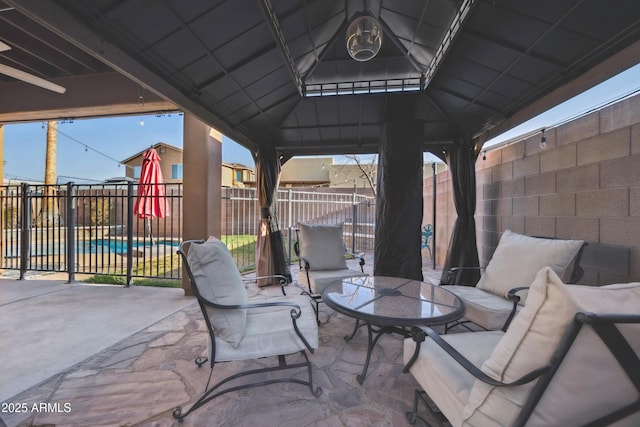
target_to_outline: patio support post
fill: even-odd
[[[183,191],[183,239],[205,239],[212,235],[221,238],[222,198],[222,134],[204,123],[190,113],[185,113],[183,129]],[[183,267],[182,286],[186,295],[192,295],[187,274]]]
[[[381,136],[379,152],[376,201],[377,205],[375,234],[374,275],[401,277],[416,280],[422,280],[421,227],[423,212],[423,160],[422,146],[424,123],[419,120],[399,120],[385,122]]]
[[[479,267],[479,261],[477,245],[475,219],[474,219],[476,204],[476,185],[475,162],[480,151],[480,145],[475,145],[473,140],[469,138],[453,144],[446,154],[446,159],[450,168],[455,208],[458,215],[452,233],[443,270],[441,283],[448,284],[475,286],[480,277],[479,269],[460,269],[454,277],[450,277],[449,269],[453,267]]]

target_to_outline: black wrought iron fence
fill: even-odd
[[[178,279],[181,275],[181,263],[175,251],[182,238],[182,184],[164,184],[167,217],[143,219],[134,214],[133,208],[137,194],[138,183],[78,185],[70,183],[65,185],[36,185],[0,186],[0,267],[6,270],[18,270],[22,279],[30,271],[66,272],[71,282],[79,274],[124,276],[128,284],[135,277]],[[290,258],[295,235],[292,230],[299,223],[345,223],[345,243],[351,251],[362,252],[373,248],[375,209],[373,198],[353,193],[337,193],[290,190],[279,190],[276,208],[286,252]],[[228,246],[240,270],[245,271],[255,268],[255,247],[259,215],[256,190],[251,188],[224,188],[222,202],[222,239]]]
[[[182,184],[165,184],[166,217],[143,219],[134,215],[133,210],[138,184],[127,183],[120,184],[76,185],[34,185],[6,186],[0,187],[0,207],[2,211],[2,219],[0,237],[2,267],[6,270],[19,270],[22,279],[28,271],[68,272],[70,282],[75,279],[75,274],[97,274],[125,276],[128,283],[135,277],[180,278],[180,262],[174,251],[181,240]]]

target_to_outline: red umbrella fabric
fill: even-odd
[[[144,153],[138,189],[138,196],[134,205],[134,214],[143,219],[149,219],[149,229],[151,228],[150,219],[154,217],[161,218],[170,215],[166,207],[165,190],[160,164],[160,158],[155,149],[151,148]]]

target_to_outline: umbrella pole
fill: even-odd
[[[155,245],[154,244],[152,232],[152,229],[151,218],[148,218],[147,221],[148,232],[150,240],[151,246]]]

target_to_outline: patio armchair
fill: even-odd
[[[364,271],[365,260],[362,255],[347,252],[343,238],[343,224],[330,225],[320,224],[299,224],[296,229],[297,241],[294,245],[294,250],[299,260],[299,269],[298,282],[302,287],[304,293],[310,296],[315,305],[314,309],[317,322],[319,323],[318,313],[319,305],[322,301],[322,292],[326,286],[337,280],[357,276],[368,276]],[[358,259],[360,271],[354,270],[347,267],[346,260],[349,256]]]
[[[226,246],[218,239],[211,237],[207,240],[193,240],[181,242],[178,250],[189,278],[191,288],[201,308],[208,329],[208,357],[200,356],[194,361],[199,368],[209,361],[211,370],[204,393],[185,413],[180,406],[174,410],[173,417],[181,420],[193,411],[222,394],[253,387],[283,382],[290,382],[308,386],[313,396],[321,395],[321,388],[313,385],[312,370],[306,351],[313,352],[318,346],[318,330],[309,300],[302,295],[276,296],[263,301],[253,301],[249,300],[240,274]],[[249,370],[226,377],[210,387],[214,365],[219,362],[249,360],[277,356],[278,362],[276,366]],[[292,369],[290,377],[268,378],[267,373]],[[254,377],[255,382],[245,383],[233,386],[234,380]],[[300,368],[306,368],[308,376],[306,380],[298,378]],[[298,360],[288,364],[287,357],[297,355]]]
[[[528,287],[539,270],[547,265],[567,283],[575,283],[582,276],[582,270],[578,263],[585,243],[581,240],[571,240],[526,236],[505,229],[492,257],[476,286],[450,285],[442,283],[447,289],[461,298],[465,305],[465,316],[463,320],[447,325],[446,331],[457,325],[468,326],[467,323],[471,322],[486,330],[506,330],[515,315],[522,307],[526,300]],[[449,270],[449,275],[454,275],[462,269],[454,267]]]
[[[421,234],[421,251],[427,249],[430,259],[433,259],[431,248],[431,240],[433,236],[433,230],[431,224],[426,224],[428,225],[423,226]]]
[[[537,275],[530,287],[526,304],[506,331],[466,332],[440,335],[428,328],[413,328],[413,337],[404,340],[404,372],[410,372],[423,389],[415,392],[413,410],[406,414],[411,425],[418,419],[418,403],[422,401],[448,420],[452,426],[606,426],[636,426],[640,425],[640,290],[640,282],[602,286],[565,285],[549,267],[544,267]]]

